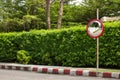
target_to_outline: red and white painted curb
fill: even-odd
[[[70,68],[72,69],[68,68],[57,68],[53,67],[52,69],[52,67],[48,67],[42,66],[41,67],[37,66],[23,65],[16,65],[8,64],[10,65],[6,64],[0,64],[0,69],[15,70],[29,71],[41,73],[45,73],[58,74],[62,74],[76,76],[89,76],[98,77],[111,78],[115,78],[120,79],[120,73],[118,72],[99,72],[99,73],[92,71],[86,70],[76,69]]]

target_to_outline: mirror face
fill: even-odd
[[[94,20],[90,22],[89,22],[87,26],[87,33],[94,38],[98,37],[102,34],[103,30],[103,24],[98,20]]]

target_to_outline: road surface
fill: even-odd
[[[39,73],[31,72],[23,71],[9,70],[1,70],[0,68],[0,80],[117,80],[119,79],[107,78],[94,77],[90,77],[76,76],[65,75],[55,74],[47,74]]]

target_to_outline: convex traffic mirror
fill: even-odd
[[[87,26],[86,31],[87,29],[87,33],[90,37],[94,38],[97,38],[101,36],[103,34],[104,28],[103,24],[100,20],[94,19],[90,21]]]

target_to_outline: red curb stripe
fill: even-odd
[[[96,72],[94,72],[90,71],[89,74],[89,76],[93,76],[96,77],[97,76]]]
[[[107,78],[111,78],[112,73],[106,72],[104,72],[103,75],[103,77]]]
[[[76,75],[83,75],[83,71],[81,70],[77,70],[76,73]]]
[[[8,66],[8,69],[11,70],[12,68],[12,66]]]
[[[44,73],[47,73],[48,71],[48,69],[46,68],[42,68],[42,72]]]
[[[37,72],[38,71],[38,67],[33,67],[32,71]]]
[[[20,66],[16,66],[15,68],[16,70],[20,70]]]
[[[29,71],[29,67],[23,67],[24,72],[25,71]]]
[[[58,69],[56,68],[54,68],[53,71],[54,74],[58,74]]]
[[[5,65],[1,65],[3,66],[0,68],[5,69]]]
[[[64,74],[70,74],[70,69],[64,69]]]
[[[23,66],[21,67],[22,66],[0,65],[0,67],[1,69],[8,69],[9,70],[15,69],[15,70],[24,70],[24,71],[31,71],[31,67],[28,67],[28,66]],[[75,74],[75,75],[81,75],[81,76],[84,75],[84,71],[83,70],[75,70],[75,71],[72,71],[70,69],[63,69],[60,72],[62,72],[62,74],[71,74],[71,72],[72,72],[72,74]],[[104,78],[117,78],[120,79],[120,73],[117,74],[114,74],[114,73],[112,74],[112,72],[104,72],[104,73],[102,73],[102,77],[104,77]],[[54,74],[58,74],[59,73],[59,69],[58,68],[50,68],[50,71],[49,70],[48,68],[42,68],[40,69],[41,72],[41,69],[42,69],[42,71],[43,73],[47,73],[49,72]],[[93,76],[96,77],[97,76],[97,72],[94,72],[94,71],[88,71],[88,73],[87,74],[88,76]],[[34,71],[37,72],[39,69],[38,67],[34,67],[32,68],[32,71]],[[64,73],[63,73],[64,72]],[[100,77],[101,77],[101,76]]]

